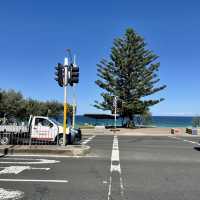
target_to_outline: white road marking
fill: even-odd
[[[106,181],[102,181],[103,184],[107,184],[109,182]]]
[[[108,196],[108,200],[110,200],[111,196],[111,192],[112,184],[112,176],[110,176],[109,183]]]
[[[189,142],[194,144],[198,144],[199,146],[199,143],[192,141],[188,140],[184,140],[182,141]]]
[[[68,183],[68,180],[42,180],[38,179],[40,180],[30,179],[0,179],[0,182],[40,182],[55,183]]]
[[[121,173],[120,161],[119,154],[118,139],[116,135],[115,135],[113,140],[113,144],[111,158],[111,162],[110,173],[111,173],[109,181],[108,198],[108,200],[112,199],[111,198],[112,188],[112,172],[116,172],[119,173],[120,181],[120,192],[122,199],[124,196],[124,189],[123,182],[122,178]]]
[[[30,155],[24,154],[19,154],[15,155],[6,155],[6,158],[12,157],[16,157],[14,158],[19,157],[37,157],[52,158],[88,158],[92,157],[90,158],[96,157],[100,157],[96,155],[92,155],[88,156],[89,155],[83,156],[78,156],[74,155],[70,156],[69,154],[69,156],[65,155],[67,156],[63,155],[51,155],[35,154],[28,154]]]
[[[61,162],[56,160],[40,159],[33,159],[17,158],[12,158],[12,159],[12,160],[16,160],[18,161],[3,161],[6,160],[10,160],[11,158],[7,158],[8,157],[4,158],[3,158],[1,162],[0,160],[0,164],[25,164],[23,165],[30,164],[28,165],[33,164],[49,164],[58,163]],[[24,160],[28,160],[29,161],[24,161]]]
[[[200,143],[189,140],[184,139],[173,136],[167,136],[171,138],[172,138],[186,142],[187,142],[198,145],[200,146]]]
[[[8,167],[0,167],[1,168],[2,168],[4,169],[0,171],[0,175],[3,174],[18,174],[25,170],[33,170],[31,169],[36,170],[50,170],[50,168],[33,168],[30,166],[10,166]]]
[[[85,145],[92,140],[95,136],[94,134],[93,136],[92,136],[85,140],[80,143],[84,145]]]
[[[11,200],[15,199],[16,200],[22,198],[24,196],[24,192],[17,190],[7,190],[3,188],[0,188],[0,199],[3,200],[9,200],[13,199]]]

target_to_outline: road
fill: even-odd
[[[24,156],[0,157],[0,199],[12,199],[16,199],[39,200],[121,200],[129,199],[134,200],[199,200],[200,194],[199,184],[200,180],[200,154],[199,137],[183,138],[185,137],[149,136],[99,136],[93,137],[85,136],[85,143],[91,146],[92,152],[86,156],[80,157],[36,157]]]

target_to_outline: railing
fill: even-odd
[[[57,127],[49,127],[39,126],[31,128],[30,129],[25,126],[2,125],[1,125],[0,128],[0,145],[62,145],[63,141],[63,135],[61,132],[59,135],[59,131]],[[66,139],[67,143],[79,143],[77,142],[81,140],[81,134],[79,130],[71,129],[70,134],[66,134]]]

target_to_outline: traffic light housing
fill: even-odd
[[[64,77],[65,75],[64,70],[64,66],[60,63],[59,62],[55,68],[56,71],[55,74],[56,75],[55,80],[59,83],[57,84],[61,87],[63,87],[64,83]]]
[[[70,66],[70,70],[68,71],[70,71],[70,75],[68,76],[70,76],[69,81],[69,83],[72,87],[74,83],[78,83],[79,81],[79,67],[73,65],[73,64]]]

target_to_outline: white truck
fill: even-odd
[[[39,141],[58,144],[62,146],[63,140],[63,128],[61,124],[52,118],[41,116],[30,116],[29,121],[27,126],[23,125],[0,125],[0,145],[17,144],[15,143],[20,144],[20,143],[27,144],[35,143],[35,141]],[[67,128],[66,139],[67,143],[69,144],[79,143],[81,139],[81,131],[78,129]]]

